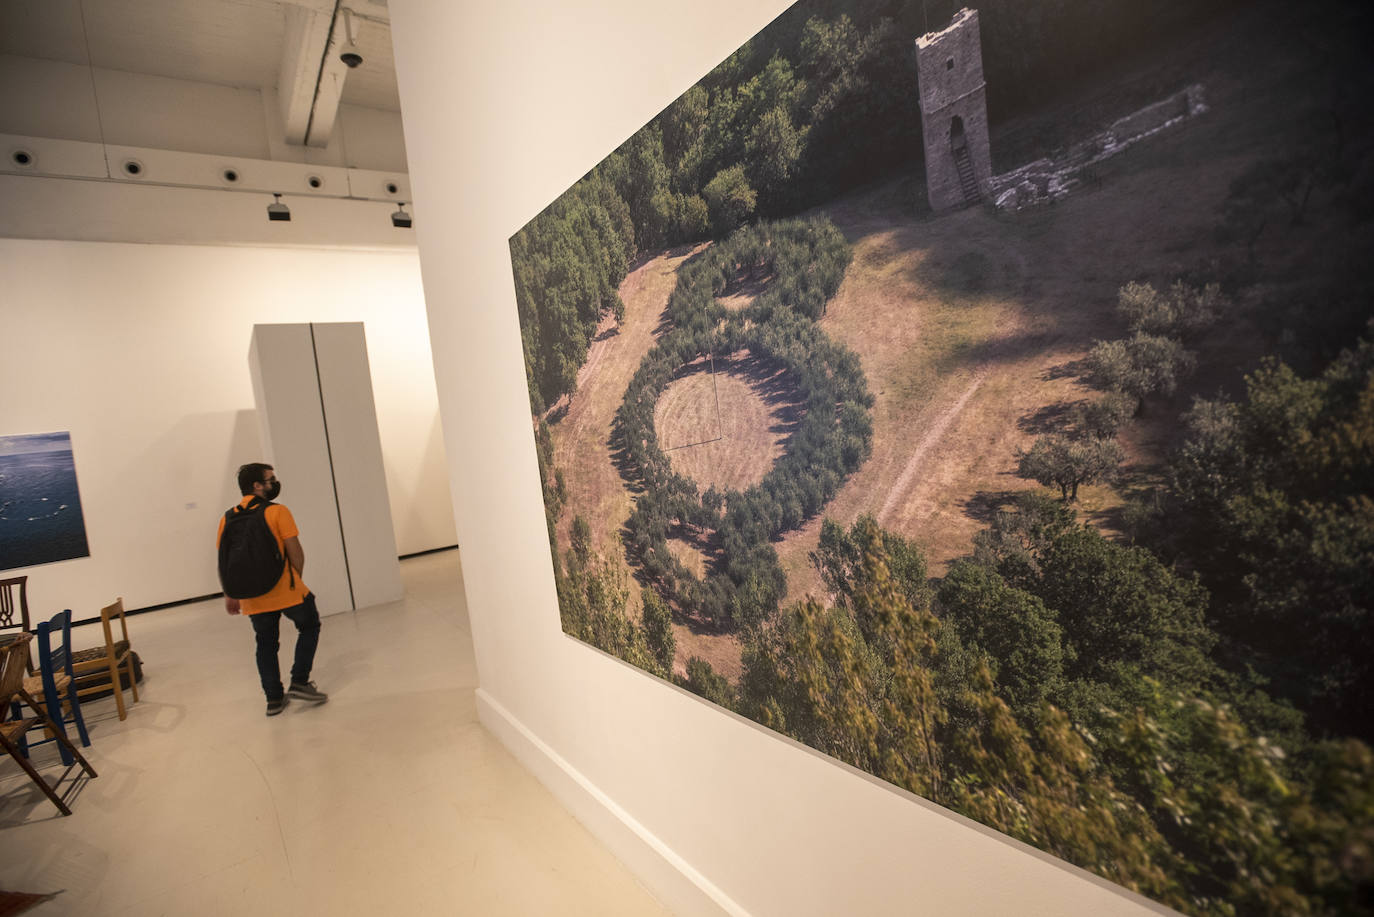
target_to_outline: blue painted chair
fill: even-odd
[[[74,723],[83,746],[87,747],[91,745],[82,714],[74,677],[70,647],[71,613],[70,609],[60,612],[47,621],[39,623],[37,630],[37,662],[38,674],[25,679],[24,688],[27,693],[45,706],[50,720],[63,738],[67,738],[66,723]],[[71,766],[73,760],[65,742],[58,742],[58,748],[64,765]],[[20,748],[27,756],[27,744],[21,735]],[[17,700],[14,705],[16,717],[19,707]]]

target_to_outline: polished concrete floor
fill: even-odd
[[[404,601],[325,618],[313,679],[332,699],[318,708],[295,703],[277,717],[267,718],[254,664],[252,631],[246,619],[226,615],[218,600],[130,617],[131,641],[145,664],[141,700],[121,723],[110,698],[85,705],[93,745],[85,751],[99,775],[78,788],[71,816],[64,819],[9,758],[0,759],[0,889],[61,894],[27,913],[43,915],[197,915],[665,915],[665,909],[478,723],[474,702],[476,675],[456,550],[403,561]],[[33,754],[49,775],[62,769],[49,744]],[[284,619],[282,661],[288,672],[295,631]],[[73,637],[78,647],[97,640],[95,628]]]

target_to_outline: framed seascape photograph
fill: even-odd
[[[0,571],[89,556],[70,436],[67,432],[0,436]]]
[[[561,625],[567,634],[846,763],[1187,915],[1367,913],[1374,898],[1374,628],[1374,261],[1374,72],[1362,39],[1374,24],[1365,4],[991,0],[973,8],[937,0],[801,0],[675,99],[509,240]]]

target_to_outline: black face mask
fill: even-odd
[[[265,499],[269,501],[275,500],[281,492],[281,482],[278,480],[274,480],[268,487],[265,493]]]

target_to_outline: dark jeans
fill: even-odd
[[[291,677],[292,683],[303,684],[309,681],[319,637],[321,623],[313,592],[299,605],[277,611],[255,613],[249,616],[256,636],[256,660],[263,689],[268,700],[280,700],[284,695],[278,658],[280,618],[284,614],[294,623],[298,631]]]

